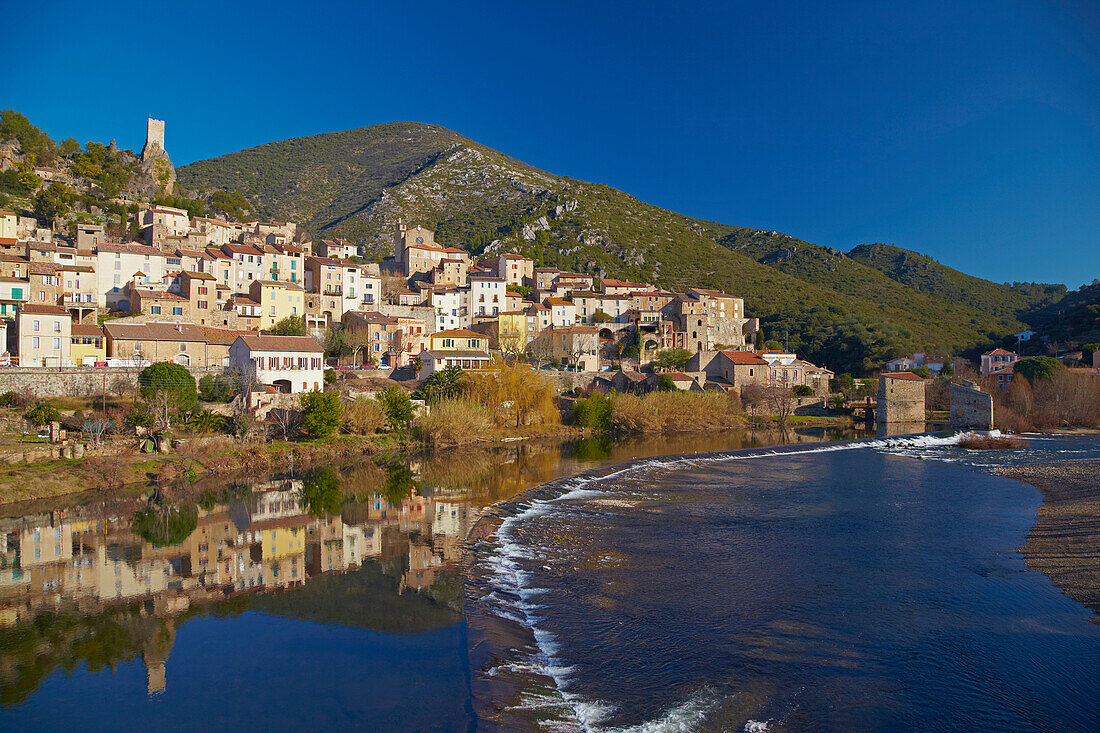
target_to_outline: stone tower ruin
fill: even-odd
[[[147,156],[153,153],[157,150],[161,151],[165,151],[164,141],[165,125],[164,121],[151,118],[147,118],[147,134],[145,144],[142,150],[142,159],[145,160]]]

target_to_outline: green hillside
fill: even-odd
[[[896,281],[916,290],[964,304],[988,314],[1008,319],[1027,318],[1026,314],[1056,302],[1066,294],[1066,286],[1059,284],[1025,283],[1001,284],[968,275],[940,263],[929,256],[891,245],[877,243],[858,245],[847,254],[851,259],[881,272]]]
[[[392,228],[397,219],[435,229],[438,240],[480,254],[515,249],[542,263],[599,275],[650,281],[677,291],[692,286],[719,288],[745,297],[748,315],[762,317],[765,335],[839,371],[864,372],[897,355],[915,350],[955,351],[983,346],[1024,327],[1016,315],[1041,303],[1047,286],[1033,286],[1042,296],[952,272],[958,279],[933,268],[923,281],[905,282],[901,273],[871,263],[869,254],[854,257],[777,233],[700,220],[652,206],[607,185],[585,182],[539,170],[436,125],[396,123],[272,143],[185,166],[177,171],[179,182],[190,189],[242,191],[263,217],[300,221],[316,236],[340,236],[363,245],[366,254],[377,259],[390,253]],[[959,288],[982,294],[970,300],[958,297]],[[997,294],[1011,292],[1008,304]]]

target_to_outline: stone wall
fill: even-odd
[[[897,378],[882,374],[879,379],[879,388],[877,397],[876,420],[879,424],[890,423],[923,423],[925,419],[925,384],[923,380]]]
[[[978,388],[973,382],[962,384],[951,383],[950,388],[950,415],[952,428],[968,428],[984,430],[989,430],[993,428],[993,403],[992,396]]]
[[[111,396],[132,391],[137,388],[137,379],[140,369],[135,368],[81,367],[50,368],[46,367],[9,367],[0,369],[0,393],[11,391],[34,398],[43,399],[66,397],[86,397],[101,396],[105,391]],[[212,369],[189,369],[196,381],[207,374],[220,374],[223,370],[219,367]]]

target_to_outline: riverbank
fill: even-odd
[[[1028,566],[1045,574],[1068,595],[1100,615],[1100,477],[1100,460],[1064,460],[1030,465],[994,468],[992,473],[1024,482],[1036,487],[1043,494],[1043,503],[1038,510],[1035,524],[1028,533],[1026,544],[1018,548]]]

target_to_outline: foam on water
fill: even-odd
[[[619,731],[634,733],[657,733],[692,730],[700,724],[719,701],[713,692],[706,690],[650,721],[629,728],[605,729],[599,725],[615,708],[607,702],[585,699],[568,691],[573,667],[559,657],[560,646],[552,633],[539,625],[543,620],[537,613],[542,606],[529,601],[549,591],[533,585],[533,573],[522,568],[521,561],[533,561],[548,570],[538,546],[523,546],[517,530],[523,523],[552,512],[566,510],[567,504],[606,496],[607,492],[596,487],[602,482],[655,469],[715,462],[865,449],[912,455],[953,445],[958,441],[958,436],[915,435],[844,443],[794,450],[780,450],[716,456],[685,456],[639,461],[602,476],[573,480],[561,495],[547,499],[534,499],[519,505],[523,510],[503,520],[496,533],[497,551],[482,556],[480,563],[488,570],[493,591],[484,598],[498,615],[521,624],[531,631],[537,650],[532,658],[495,667],[490,674],[508,671],[529,672],[551,678],[561,700],[542,697],[529,702],[548,709],[563,708],[573,713],[570,720],[545,720],[539,724],[550,730]],[[767,731],[767,722],[749,721],[744,730]]]

